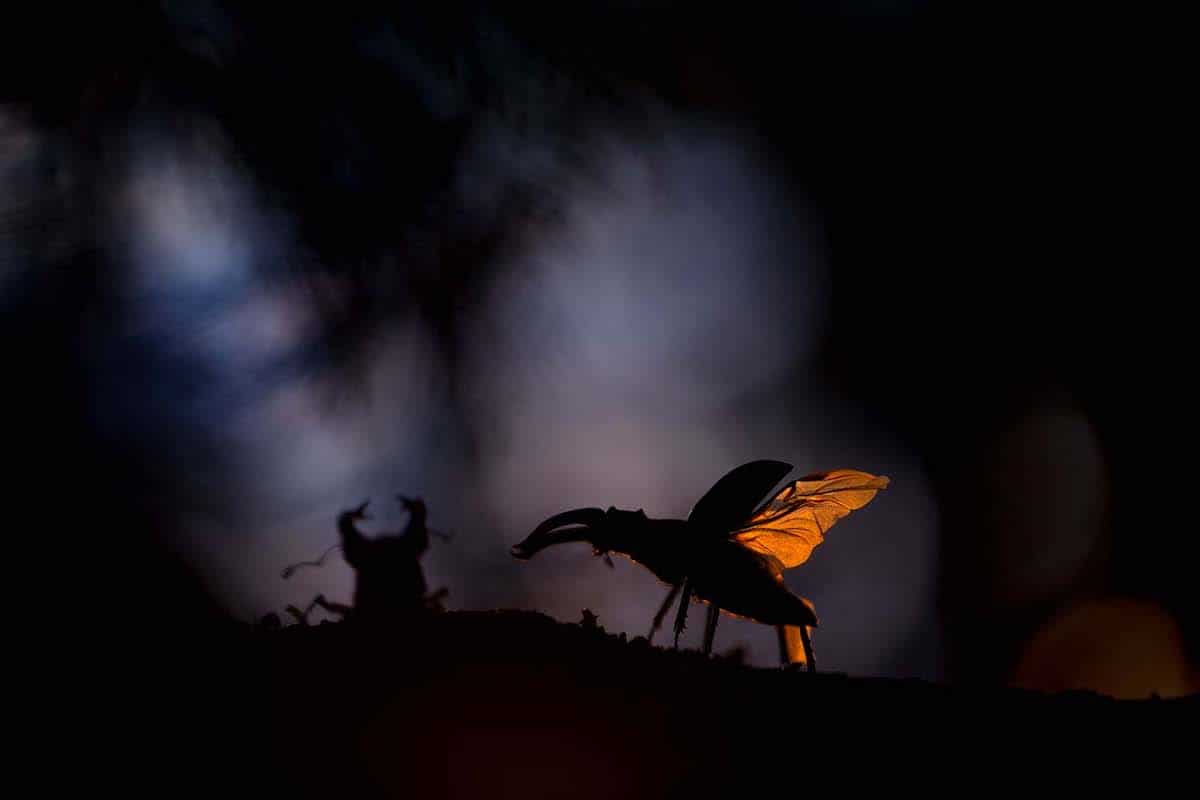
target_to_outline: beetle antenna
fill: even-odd
[[[342,545],[339,543],[327,548],[316,560],[299,562],[286,566],[281,572],[281,577],[286,580],[290,578],[299,568],[308,566],[311,567],[321,567],[329,555],[336,550],[341,549]]]

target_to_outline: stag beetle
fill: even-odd
[[[515,558],[528,559],[547,546],[570,542],[588,542],[596,555],[622,554],[645,567],[672,589],[652,622],[651,639],[678,595],[682,594],[675,624],[675,647],[684,628],[692,595],[709,605],[704,638],[704,654],[710,654],[720,611],[777,626],[782,662],[804,662],[810,671],[816,669],[808,630],[819,624],[811,603],[790,591],[783,582],[783,570],[804,563],[835,521],[868,504],[890,479],[850,469],[811,474],[789,484],[760,506],[769,491],[794,468],[780,461],[763,460],[747,463],[729,472],[700,499],[686,520],[649,518],[642,510],[579,508],[549,517],[510,551]],[[796,650],[796,637],[804,652]]]

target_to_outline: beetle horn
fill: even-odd
[[[528,559],[545,547],[556,544],[579,541],[588,541],[586,531],[592,526],[599,524],[605,517],[604,509],[597,508],[578,508],[555,515],[542,522],[525,540],[512,547],[511,554],[518,559]]]

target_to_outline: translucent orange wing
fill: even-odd
[[[795,567],[807,560],[816,546],[822,542],[825,534],[838,520],[869,503],[879,491],[889,486],[889,478],[854,470],[836,470],[807,476],[789,484],[730,535],[749,550],[777,559],[786,568]]]

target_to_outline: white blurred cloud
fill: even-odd
[[[253,265],[254,206],[246,190],[220,149],[214,143],[201,141],[190,147],[163,147],[143,153],[135,164],[127,184],[127,199],[138,290],[174,293],[234,287],[250,278]]]

